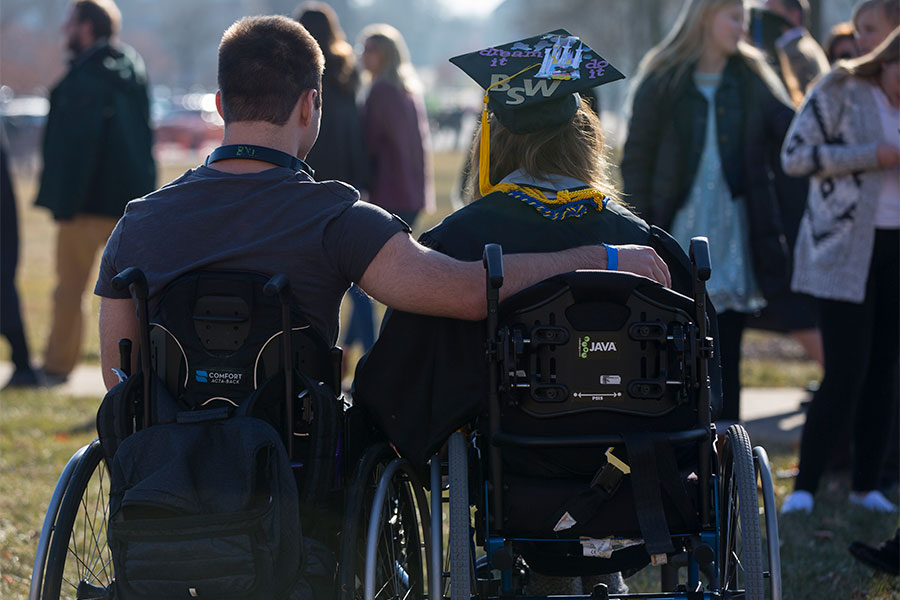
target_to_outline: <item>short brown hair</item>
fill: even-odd
[[[111,37],[119,31],[121,24],[121,13],[115,3],[111,0],[74,0],[73,5],[74,15],[79,23],[89,22],[92,27],[94,37],[98,39]]]
[[[225,30],[218,51],[218,83],[222,99],[223,116],[226,123],[245,121],[263,121],[282,126],[287,121],[301,94],[306,90],[312,89],[318,91],[316,107],[321,96],[321,83],[324,64],[324,57],[317,43],[301,24],[282,16],[244,17]]]
[[[611,181],[602,125],[598,117],[583,98],[576,113],[570,121],[560,126],[528,134],[514,135],[492,115],[490,123],[490,181],[497,183],[517,169],[522,169],[537,179],[549,175],[562,175],[571,177],[583,182],[612,199],[617,199],[617,191]],[[474,143],[470,153],[468,182],[471,188],[464,191],[465,196],[473,200],[481,196],[479,189],[480,125],[476,131]]]

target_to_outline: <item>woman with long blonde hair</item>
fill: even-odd
[[[853,411],[852,503],[877,512],[894,512],[898,509],[877,488],[890,427],[896,418],[898,398],[893,379],[900,354],[898,307],[900,300],[900,87],[900,27],[872,51],[856,59],[841,62],[813,88],[792,125],[781,156],[786,172],[811,177],[810,190],[797,241],[792,288],[814,297],[825,350],[824,378],[809,408],[801,442],[799,471],[794,492],[785,500],[782,512],[812,511],[814,494],[830,455],[833,442]]]
[[[740,343],[747,315],[765,307],[767,295],[776,295],[788,288],[788,249],[774,193],[771,188],[770,171],[793,113],[783,86],[758,51],[744,41],[744,4],[739,0],[688,0],[670,34],[646,55],[640,66],[633,94],[632,117],[621,166],[626,201],[632,204],[646,220],[671,232],[686,249],[692,236],[703,235],[709,237],[714,267],[708,290],[719,316],[720,354],[723,372],[723,420],[739,420],[739,373]]]

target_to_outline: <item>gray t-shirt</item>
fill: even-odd
[[[337,343],[340,301],[351,282],[359,282],[369,264],[389,238],[406,228],[403,223],[379,207],[360,201],[357,190],[338,182],[314,182],[307,174],[279,167],[252,174],[235,175],[200,166],[146,197],[130,202],[108,241],[103,254],[95,295],[112,298],[127,298],[129,293],[112,289],[111,278],[129,266],[138,266],[148,278],[152,314],[153,300],[167,284],[182,274],[198,269],[245,270],[268,274],[283,273],[288,276],[297,305],[327,342]]]

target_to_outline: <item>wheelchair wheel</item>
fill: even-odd
[[[450,581],[450,600],[468,600],[471,594],[470,527],[470,513],[468,495],[468,466],[466,440],[462,433],[457,432],[451,435],[448,445],[449,473],[449,521],[448,546]]]
[[[780,551],[777,515],[771,469],[767,453],[763,447],[759,446],[752,449],[761,484],[763,501],[763,512],[765,523],[767,560],[770,595],[771,600],[781,600],[781,585],[782,579],[781,574]]]
[[[392,449],[384,443],[369,448],[364,454],[347,495],[340,564],[340,599],[353,600],[365,598],[366,569],[371,569],[374,575],[373,599],[423,598],[425,592],[422,547],[415,496],[407,475]],[[371,565],[367,563],[367,546],[369,527],[372,522],[376,522],[374,557]],[[379,484],[383,478],[385,491],[380,513],[373,515],[372,509],[376,499]]]
[[[74,469],[60,506],[50,543],[41,596],[45,600],[70,599],[98,599],[111,597],[110,589],[114,576],[111,554],[107,542],[108,503],[109,499],[109,475],[99,439],[91,443]]]
[[[754,462],[749,436],[743,426],[736,424],[727,429],[720,460],[719,519],[720,530],[719,541],[719,570],[721,586],[727,592],[743,591],[745,600],[764,600],[764,590],[762,559],[762,546],[760,534],[759,507]]]

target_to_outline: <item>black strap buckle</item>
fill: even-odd
[[[595,475],[590,484],[591,488],[598,487],[602,490],[610,497],[616,492],[622,481],[625,475],[630,474],[631,470],[627,464],[613,454],[614,447],[609,447],[606,451],[607,462]]]

